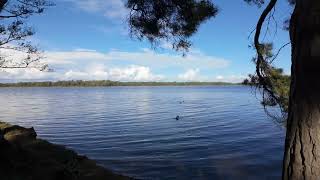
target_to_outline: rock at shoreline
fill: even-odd
[[[91,160],[84,156],[77,155],[74,151],[67,149],[63,146],[52,144],[47,141],[36,138],[37,134],[33,128],[24,128],[20,126],[12,125],[6,123],[0,122],[0,179],[3,180],[76,180],[126,180],[131,178],[115,174],[112,172],[97,165],[95,161]]]

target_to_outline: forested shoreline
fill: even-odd
[[[59,81],[53,82],[49,81],[43,82],[29,82],[7,83],[0,83],[0,87],[101,87],[122,86],[202,86],[221,85],[239,85],[242,83],[238,83],[216,82],[123,82],[106,80],[94,81],[84,81],[80,80],[72,81],[74,80],[70,81]]]

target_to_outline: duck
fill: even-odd
[[[181,119],[180,118],[179,114],[178,117],[177,115],[175,119],[177,120]]]

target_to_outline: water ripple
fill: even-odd
[[[117,172],[139,178],[146,179],[269,179],[281,177],[281,162],[282,158],[284,131],[267,118],[257,99],[252,94],[249,88],[240,86],[226,87],[124,87],[102,88],[0,88],[0,101],[7,106],[0,106],[0,119],[25,126],[34,126],[40,137],[45,138],[55,143],[64,144],[89,157],[97,160],[100,164]],[[182,118],[178,120],[174,119],[178,114]]]

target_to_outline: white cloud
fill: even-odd
[[[131,66],[119,68],[106,68],[102,65],[95,65],[83,70],[69,70],[65,72],[42,72],[36,69],[7,69],[0,71],[0,80],[3,81],[15,80],[16,81],[24,81],[45,80],[102,80],[125,81],[160,81],[165,78],[163,75],[157,75],[152,73],[149,67],[131,65]]]
[[[89,60],[87,61],[96,60],[104,60],[106,59],[105,55],[94,50],[77,49],[73,51],[63,52],[64,51],[51,52],[45,52],[45,58],[43,61],[47,63],[52,65],[71,64],[78,63],[77,60]]]
[[[215,78],[220,81],[224,79],[224,77],[220,75]]]
[[[49,73],[42,72],[37,69],[31,68],[29,69],[9,69],[1,70],[0,73],[0,80],[13,80],[30,79],[47,79],[50,77],[48,76],[46,75]]]
[[[222,76],[224,75],[212,76],[206,76],[202,74],[201,73],[199,69],[188,69],[187,71],[183,73],[178,75],[178,80],[180,81],[184,81],[188,82],[192,81],[209,82],[222,82],[237,83],[242,82],[246,77],[247,76],[241,75],[230,75]]]
[[[224,59],[206,55],[200,52],[190,52],[187,57],[183,57],[180,55],[165,53],[158,53],[149,49],[142,49],[141,51],[131,52],[112,50],[106,53],[99,52],[92,50],[83,50],[80,49],[72,51],[49,52],[45,53],[46,59],[43,61],[53,65],[66,64],[76,64],[81,63],[78,61],[97,62],[114,63],[125,62],[128,64],[132,64],[154,68],[181,68],[188,69],[194,67],[205,69],[224,68],[229,67],[230,61]]]
[[[171,81],[175,80],[188,81],[209,81],[209,78],[200,75],[200,69],[205,70],[210,70],[222,68],[226,68],[230,65],[229,61],[224,59],[206,55],[198,51],[193,51],[186,58],[179,55],[167,53],[159,53],[149,49],[144,49],[135,52],[131,52],[115,50],[111,50],[105,53],[94,50],[86,49],[76,49],[72,51],[64,51],[44,52],[44,58],[41,63],[48,63],[50,68],[54,68],[55,72],[41,72],[36,69],[10,69],[0,72],[0,81],[6,81],[10,80],[15,81],[19,81],[26,80],[30,81],[35,80],[70,80],[74,79],[93,80],[106,80],[106,79],[118,81]],[[170,75],[169,79],[167,72],[169,70],[179,72],[184,69],[189,70],[182,74]],[[14,59],[24,56],[23,54],[15,54]],[[153,73],[154,69],[155,70],[162,73],[158,74]]]
[[[216,76],[215,79],[214,77],[215,81],[220,82],[224,82],[237,83],[241,82],[246,78],[247,78],[246,76],[242,75],[230,75],[226,76],[218,75],[220,76]]]
[[[178,79],[184,81],[201,81],[202,79],[202,78],[199,73],[201,71],[198,69],[190,69],[185,72],[186,73],[180,74],[178,75]]]
[[[125,7],[125,5],[123,1],[121,0],[65,0],[74,3],[77,7],[81,8],[81,9],[91,13],[100,13],[104,16],[110,19],[116,20],[123,19],[127,16],[128,12],[128,11]]]
[[[82,75],[86,75],[87,78],[79,78],[82,79],[89,79],[98,79],[103,80],[107,79],[117,81],[158,81],[162,80],[164,76],[160,75],[156,75],[152,73],[150,68],[148,67],[142,66],[132,65],[125,67],[119,67],[111,68],[107,69],[104,65],[98,64],[96,64],[89,67],[84,71],[86,72],[82,72]],[[75,78],[71,76],[71,79]],[[73,74],[75,74],[74,71]],[[70,77],[67,78],[70,79]]]

